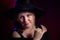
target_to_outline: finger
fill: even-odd
[[[40,32],[44,31],[40,28],[37,28],[38,33],[39,32]]]
[[[42,25],[41,26],[43,30],[46,30],[46,27]]]
[[[40,28],[37,28],[35,32],[43,33],[42,32],[44,31]]]
[[[47,30],[47,28],[45,26],[41,25],[43,31],[46,32]]]

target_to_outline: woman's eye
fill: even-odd
[[[30,15],[30,14],[26,16],[28,17],[32,15]]]
[[[23,16],[19,17],[22,18],[23,18]]]
[[[31,15],[26,15],[29,17]]]

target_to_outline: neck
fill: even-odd
[[[34,27],[27,29],[23,30],[23,35],[25,35],[25,37],[31,37],[29,36],[33,37],[34,36],[34,32],[35,26]]]

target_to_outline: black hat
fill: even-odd
[[[18,3],[15,8],[11,9],[7,11],[7,15],[9,19],[13,19],[21,12],[26,12],[24,11],[29,12],[34,12],[34,13],[36,16],[38,18],[44,15],[45,15],[45,10],[44,10],[41,8],[39,8],[35,6],[32,4],[32,0],[19,0]]]

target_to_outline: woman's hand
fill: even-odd
[[[34,38],[33,40],[41,40],[42,37],[45,32],[47,32],[47,30],[45,26],[41,25],[42,28],[39,28],[35,29],[35,33]]]

